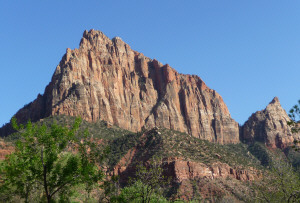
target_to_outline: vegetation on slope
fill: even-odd
[[[216,162],[225,163],[232,167],[237,167],[246,169],[250,167],[254,168],[263,172],[268,180],[274,180],[269,177],[277,177],[273,170],[273,164],[283,153],[279,150],[271,151],[260,143],[255,143],[251,145],[247,145],[242,143],[238,144],[221,145],[198,139],[187,134],[167,129],[161,129],[155,128],[149,131],[135,133],[112,126],[103,121],[99,121],[95,123],[90,123],[83,121],[79,128],[75,138],[80,140],[86,129],[89,133],[87,142],[91,141],[102,144],[98,150],[102,150],[109,145],[110,151],[105,163],[107,169],[111,171],[130,150],[136,149],[131,165],[138,165],[142,162],[149,160],[161,160],[164,158],[180,158],[181,160],[192,161],[205,164],[208,166]],[[270,192],[273,187],[268,189],[267,185],[258,184],[257,188],[251,188],[250,182],[243,182],[232,178],[228,177],[225,179],[214,179],[214,180],[198,178],[181,183],[183,187],[192,187],[192,198],[189,200],[202,201],[206,198],[217,200],[226,200],[250,201],[254,191],[258,188],[266,193]],[[72,184],[68,193],[72,201],[82,202],[89,198],[89,201],[98,201],[100,197],[103,193],[103,189],[96,188],[91,193],[90,197],[87,192],[84,192],[85,184]],[[139,191],[140,188],[148,188],[147,184],[137,179],[133,183],[125,185],[124,191],[121,187],[114,196],[119,195],[122,200],[133,197],[128,193]],[[71,127],[75,121],[75,118],[66,116],[54,116],[41,120],[37,125],[41,127],[43,123],[47,129],[54,123],[62,124]],[[288,158],[280,159],[283,164],[288,160],[293,160],[296,166],[299,161],[299,153],[290,149],[286,153]],[[166,197],[173,200],[185,194],[176,195],[178,184],[174,191],[165,196],[158,196],[157,189],[153,198],[159,198],[163,201],[167,201]],[[6,141],[13,141],[17,143],[20,137],[26,130],[21,131],[5,138]],[[210,194],[206,197],[200,196],[206,188]],[[39,198],[43,197],[44,192],[38,191],[31,198],[39,193]],[[112,197],[112,193],[108,192],[105,196]],[[289,177],[298,177],[293,174]],[[274,194],[279,192],[273,189]],[[107,179],[110,184],[112,179]],[[101,168],[105,168],[102,163]],[[296,185],[293,190],[298,187]]]

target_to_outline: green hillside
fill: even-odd
[[[299,164],[299,152],[296,152],[291,149],[285,151],[285,153],[280,150],[270,150],[260,143],[256,143],[249,145],[243,143],[223,145],[211,143],[174,130],[156,128],[135,133],[110,125],[106,122],[102,121],[91,123],[83,121],[81,125],[77,136],[82,136],[86,130],[89,132],[89,139],[95,142],[100,142],[103,149],[109,147],[109,152],[101,168],[106,168],[106,174],[112,174],[116,166],[122,164],[129,152],[133,154],[130,160],[125,164],[126,168],[125,172],[119,174],[122,187],[128,184],[129,176],[134,177],[134,171],[137,165],[155,160],[162,164],[165,172],[172,180],[167,191],[166,196],[169,200],[182,199],[190,201],[202,201],[206,199],[208,201],[227,201],[244,202],[251,201],[256,190],[253,184],[261,180],[249,181],[244,181],[234,178],[234,176],[227,176],[223,178],[210,179],[206,177],[198,177],[187,179],[181,182],[176,181],[173,176],[168,173],[168,167],[164,160],[172,159],[203,164],[209,168],[216,163],[223,163],[234,169],[245,170],[253,170],[257,172],[257,177],[262,174],[271,174],[269,170],[275,160],[285,163],[289,160],[296,166]],[[53,116],[37,122],[38,125],[43,124],[50,126],[53,122],[62,125],[71,126],[75,120],[75,117],[63,116]],[[85,197],[81,191],[83,187],[74,187],[76,199],[81,203]],[[6,143],[14,143],[18,138],[18,132],[4,138]],[[96,188],[91,201],[94,202],[98,199],[99,189]]]

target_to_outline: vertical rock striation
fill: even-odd
[[[199,138],[223,144],[239,142],[239,124],[232,119],[228,110],[220,95],[215,90],[209,89],[198,76],[180,74],[168,65],[164,65],[154,59],[147,58],[142,54],[135,51],[117,36],[111,40],[100,31],[91,30],[84,32],[79,48],[74,50],[68,49],[56,69],[51,81],[45,90],[44,96],[39,95],[37,99],[18,112],[16,116],[19,121],[36,120],[52,115],[63,114],[73,116],[79,116],[88,121],[104,120],[127,130],[138,131],[143,128],[162,127],[185,132]]]

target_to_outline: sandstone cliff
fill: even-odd
[[[257,141],[265,143],[266,146],[273,148],[283,148],[292,143],[294,140],[299,138],[299,135],[292,133],[290,128],[287,123],[290,119],[285,111],[281,106],[279,101],[277,97],[275,97],[264,110],[258,111],[251,116],[245,123],[242,128],[242,139],[246,141],[246,142],[250,142]]]
[[[232,119],[228,110],[220,95],[215,90],[209,89],[198,76],[180,74],[168,65],[164,65],[154,59],[153,60],[131,49],[130,46],[117,37],[111,40],[100,31],[91,30],[84,32],[79,48],[74,50],[68,49],[57,67],[53,76],[43,95],[39,95],[36,100],[17,112],[16,116],[19,121],[23,122],[29,119],[35,121],[48,116],[63,114],[73,116],[79,116],[88,121],[104,120],[127,130],[138,131],[144,128],[163,127],[188,133],[195,137],[223,144],[239,142],[239,124]]]
[[[244,169],[240,167],[236,168],[232,167],[225,163],[216,162],[211,165],[207,165],[200,162],[187,161],[177,157],[178,158],[166,158],[161,166],[164,168],[164,175],[171,178],[173,185],[177,185],[177,194],[180,199],[188,200],[192,200],[195,192],[200,193],[203,198],[212,199],[219,195],[223,196],[229,193],[232,201],[234,198],[234,194],[243,193],[249,193],[249,188],[246,186],[251,182],[260,180],[262,177],[262,172],[254,168]],[[132,162],[132,157],[123,157],[119,164],[115,166],[113,173],[107,174],[109,177],[113,174],[119,176],[121,183],[128,181],[128,176],[133,176],[135,172],[135,167],[127,167]],[[134,150],[129,153],[134,154]],[[234,186],[230,186],[233,182]],[[129,162],[124,163],[129,160]]]

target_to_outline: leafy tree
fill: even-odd
[[[300,180],[298,175],[294,171],[292,166],[288,163],[280,161],[273,162],[271,170],[264,174],[263,179],[257,184],[255,184],[254,189],[257,193],[256,200],[259,202],[300,202]]]
[[[289,122],[288,123],[292,128],[292,132],[296,133],[300,131],[300,125],[299,127],[300,117],[300,100],[299,100],[297,105],[293,106],[293,107],[289,112],[289,116],[292,120]]]
[[[289,112],[289,116],[291,119],[292,120],[288,122],[288,126],[289,124],[292,128],[292,133],[296,133],[300,132],[300,100],[299,100],[297,105],[293,106],[293,107]],[[300,142],[300,140],[294,140],[294,144],[296,144],[292,147],[297,151],[299,151],[300,150],[298,146],[298,145]]]
[[[163,175],[163,169],[160,165],[153,161],[147,166],[141,164],[137,165],[136,170],[135,177],[129,180],[129,185],[119,190],[118,177],[114,177],[108,182],[104,186],[106,196],[106,200],[110,202],[118,202],[122,203],[129,202],[140,202],[144,203],[157,202],[168,202],[163,195],[163,188],[169,184],[169,180]]]
[[[120,192],[121,189],[119,180],[119,176],[116,176],[114,175],[110,177],[107,177],[107,180],[104,181],[102,187],[103,189],[100,194],[99,198],[99,202],[112,202],[117,201],[117,197],[119,196]]]
[[[148,166],[145,166],[141,164],[137,166],[136,172],[136,176],[134,180],[136,181],[140,180],[144,185],[146,193],[143,193],[143,202],[149,202],[147,197],[149,197],[154,193],[162,194],[163,190],[163,186],[164,188],[170,181],[163,174],[163,170],[162,166],[158,163],[154,161],[151,161]]]
[[[31,196],[42,188],[42,197],[49,202],[54,202],[56,197],[60,197],[60,201],[67,201],[70,196],[70,190],[74,185],[84,184],[87,192],[90,192],[94,185],[103,178],[103,173],[98,168],[96,164],[100,159],[99,152],[96,148],[96,144],[88,139],[88,133],[85,133],[81,139],[77,134],[82,119],[76,119],[72,127],[70,128],[58,125],[55,123],[49,128],[44,125],[33,124],[29,121],[24,129],[24,125],[17,125],[16,121],[13,117],[12,122],[13,127],[17,130],[20,135],[20,139],[16,141],[15,152],[11,154],[1,163],[0,172],[0,192],[3,194],[9,192],[10,196],[13,194],[24,198],[25,202],[29,202]],[[4,195],[7,200],[10,197]]]
[[[157,192],[149,185],[144,183],[140,180],[137,180],[131,185],[122,189],[121,194],[116,198],[111,199],[116,202],[120,202],[124,203],[128,202],[141,203],[158,203],[168,202],[162,195]]]

